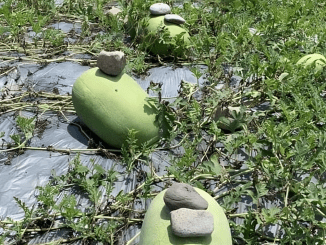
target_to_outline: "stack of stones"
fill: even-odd
[[[213,232],[214,228],[214,220],[213,216],[210,212],[206,210],[208,207],[208,202],[191,186],[187,184],[181,183],[174,183],[166,192],[163,198],[166,205],[170,211],[171,216],[171,220],[170,220],[173,233],[177,236],[182,237],[197,237],[208,236]]]
[[[124,68],[126,64],[126,58],[124,53],[120,51],[109,52],[103,51],[100,52],[100,53],[97,60],[97,65],[100,70],[104,73],[111,76],[116,76],[120,75]]]
[[[150,11],[153,16],[157,16],[164,15],[164,20],[171,23],[177,24],[181,24],[185,23],[185,21],[181,16],[174,14],[169,14],[171,13],[171,9],[169,5],[162,3],[157,3],[150,6]]]

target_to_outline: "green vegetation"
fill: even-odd
[[[152,44],[141,41],[147,33],[141,32],[147,23],[149,6],[157,1],[118,1],[122,11],[117,17],[106,14],[111,1],[101,0],[65,0],[62,6],[56,6],[53,0],[5,0],[0,10],[0,50],[3,63],[14,61],[34,62],[45,65],[52,62],[71,61],[94,67],[96,56],[103,48],[108,51],[121,50],[127,54],[129,72],[144,73],[150,67],[170,63],[194,67],[198,64],[206,64],[209,84],[204,86],[182,82],[178,98],[172,103],[168,103],[161,96],[159,85],[153,83],[151,89],[159,94],[157,98],[149,98],[159,110],[158,121],[171,130],[156,146],[136,146],[132,130],[127,143],[121,151],[96,147],[85,149],[57,149],[48,145],[42,148],[32,147],[28,144],[39,123],[39,118],[26,118],[18,116],[21,110],[30,110],[42,113],[49,110],[53,111],[69,122],[66,115],[74,112],[70,95],[61,95],[30,90],[18,93],[15,97],[0,100],[0,115],[16,111],[19,134],[11,135],[12,143],[3,145],[0,151],[21,154],[25,151],[37,149],[72,154],[90,152],[115,159],[118,164],[124,164],[129,171],[136,171],[139,183],[137,188],[127,193],[121,192],[115,197],[110,196],[114,187],[114,182],[119,175],[115,168],[106,170],[94,161],[91,167],[86,167],[77,154],[66,174],[61,176],[54,174],[46,186],[39,187],[38,206],[28,207],[17,198],[17,204],[25,211],[25,218],[20,221],[4,219],[0,223],[5,232],[0,237],[0,243],[9,237],[17,244],[26,244],[35,233],[43,233],[64,228],[72,230],[70,238],[57,241],[58,244],[82,240],[86,243],[96,240],[108,244],[116,244],[122,231],[133,224],[141,224],[145,210],[134,210],[134,203],[144,198],[151,198],[156,195],[151,188],[154,184],[163,183],[167,186],[171,180],[187,183],[209,192],[223,208],[230,223],[234,244],[325,244],[326,192],[324,187],[326,164],[326,136],[325,69],[315,72],[314,66],[296,66],[297,61],[306,55],[315,53],[325,55],[325,2],[316,0],[256,0],[182,1],[165,1],[173,7],[172,12],[183,16],[186,20],[185,28],[189,31],[191,45],[186,57],[175,57],[171,54],[164,57],[148,53]],[[159,176],[152,164],[151,153],[164,149],[171,157],[167,175]],[[73,187],[87,196],[92,205],[83,213],[77,205],[76,197],[67,195],[57,204],[57,196],[66,194]],[[81,34],[67,33],[47,26],[61,21],[82,23]],[[237,90],[233,90],[230,84],[232,73],[244,77]],[[63,55],[64,51],[93,55],[90,60]],[[241,213],[236,208],[245,197],[254,203]],[[266,111],[252,110],[264,102],[270,103]],[[135,38],[128,42],[124,41],[131,29],[135,31]],[[8,74],[13,68],[8,66],[0,69],[0,76]],[[25,37],[29,27],[36,33],[30,41]],[[235,155],[243,150],[247,153],[246,160],[241,160]],[[221,81],[225,81],[225,87],[220,90],[215,87]],[[273,236],[268,230],[273,225],[278,225]],[[229,66],[239,68],[225,73],[224,68]],[[193,69],[194,76],[199,79],[199,70]],[[75,43],[68,42],[66,38],[76,38]],[[19,57],[11,55],[18,52],[26,55]],[[37,98],[39,103],[30,102],[29,98]],[[143,165],[148,165],[151,171],[145,172]],[[221,164],[222,160],[230,162],[228,166]],[[227,186],[228,191],[218,192]],[[273,203],[269,209],[266,203]],[[184,150],[177,154],[180,147]]]

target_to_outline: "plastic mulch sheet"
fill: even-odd
[[[24,215],[23,210],[19,208],[13,197],[21,199],[29,208],[36,204],[37,186],[43,186],[48,182],[51,174],[61,175],[67,172],[70,162],[76,154],[67,154],[42,150],[27,150],[21,155],[0,152],[0,199],[0,218],[10,217],[16,220],[22,219]],[[3,96],[11,96],[17,91],[30,89],[60,94],[71,94],[72,87],[77,77],[90,68],[73,62],[54,63],[44,66],[31,63],[21,63],[15,62],[8,65],[14,68],[10,73],[0,78],[0,87]],[[88,139],[74,123],[82,124],[77,115],[67,115],[65,119],[60,115],[53,112],[46,112],[39,118],[44,123],[38,127],[29,143],[29,147],[37,147],[61,149],[86,149],[88,145]],[[177,97],[181,80],[197,84],[197,80],[188,67],[175,67],[163,66],[150,69],[145,77],[133,77],[145,91],[151,82],[162,83],[162,97],[167,98]],[[118,180],[114,186],[113,196],[117,195],[120,191],[129,192],[137,186],[137,172],[127,173],[125,166],[116,160],[93,154],[87,154],[81,153],[81,163],[91,168],[93,159],[105,169],[114,168],[119,174]],[[6,133],[2,139],[3,143],[11,142],[9,135],[17,133],[15,115],[14,112],[0,115],[0,130]],[[151,154],[152,161],[157,174],[161,176],[166,174],[166,168],[170,165],[168,152],[162,150]],[[67,237],[69,231],[62,229],[36,236],[28,244],[35,244],[44,243]],[[89,204],[89,200],[76,190],[73,189],[59,195],[57,201],[61,201],[64,194],[73,194],[77,196],[78,208],[85,210]],[[132,226],[124,231],[119,243],[124,244],[140,231],[140,226]],[[244,198],[237,208],[239,212],[245,212],[247,208],[252,206],[252,201]],[[151,200],[142,200],[133,206],[137,210],[146,210]],[[248,156],[242,148],[233,156],[240,161],[245,161]],[[239,84],[242,77],[232,76],[230,85],[235,89]],[[264,103],[252,110],[264,110],[268,108],[268,104]],[[20,116],[31,117],[36,115],[31,112],[22,111]],[[198,81],[202,87],[207,81],[204,74]],[[159,183],[153,190],[161,191],[165,186]],[[231,188],[227,186],[215,193],[220,194]],[[275,233],[277,227],[273,226],[266,232]],[[174,154],[182,153],[182,148],[174,149]],[[200,66],[201,73],[205,74],[205,66]],[[149,166],[142,166],[143,170],[149,171]],[[222,164],[227,165],[227,161],[220,159]],[[236,218],[236,222],[240,223],[241,219]],[[270,207],[271,203],[266,203],[266,207]],[[223,87],[223,82],[219,87]],[[80,243],[76,240],[75,244]]]
[[[27,150],[22,154],[17,156],[2,152],[0,154],[0,197],[0,217],[4,218],[9,217],[18,220],[23,218],[24,213],[15,202],[14,197],[21,199],[29,208],[36,204],[37,186],[43,186],[48,182],[51,174],[61,175],[67,172],[70,161],[74,158],[75,154],[66,154],[42,150]],[[46,66],[22,63],[14,63],[10,65],[16,68],[7,75],[0,79],[0,89],[10,88],[5,96],[9,96],[19,89],[24,90],[31,88],[36,91],[55,92],[63,95],[71,92],[75,79],[90,67],[64,61],[63,63],[52,63]],[[53,147],[57,149],[87,149],[88,139],[75,124],[71,124],[61,116],[53,112],[46,112],[39,118],[44,124],[37,128],[33,137],[29,143],[29,147]],[[167,98],[177,96],[179,87],[182,80],[193,83],[197,83],[196,79],[188,68],[159,67],[150,69],[147,76],[134,78],[145,91],[151,81],[162,84],[162,96]],[[105,169],[114,168],[119,174],[118,180],[115,184],[112,196],[117,195],[120,191],[129,192],[134,189],[137,184],[137,172],[132,172],[128,175],[124,166],[115,160],[93,154],[81,154],[81,163],[91,168],[91,158]],[[0,115],[0,130],[6,133],[2,139],[3,143],[11,143],[10,135],[18,132],[16,126],[14,112]],[[162,175],[166,173],[165,169],[169,164],[168,152],[159,151],[152,154],[154,167],[158,175]],[[46,233],[31,240],[29,244],[35,244],[49,242],[67,236],[67,231],[63,229]],[[140,227],[131,225],[124,233],[119,242],[123,244],[130,239],[139,231]],[[78,207],[82,210],[88,207],[88,199],[81,194],[77,196]],[[133,208],[140,210],[146,210],[151,200],[143,200]],[[76,115],[70,115],[66,118],[71,122],[83,124]],[[31,112],[21,111],[21,116],[32,117],[36,114]],[[70,189],[71,193],[61,193],[58,197],[58,203],[65,194],[76,194],[75,190]],[[199,79],[199,83],[203,84],[205,80],[204,76]],[[163,186],[158,185],[153,189],[162,190]],[[144,170],[149,171],[149,167],[143,166]],[[183,149],[176,149],[176,153]],[[203,71],[206,67],[200,67]]]

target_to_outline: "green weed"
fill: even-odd
[[[171,41],[163,28],[152,37],[144,31],[149,15],[149,6],[156,1],[119,1],[122,12],[119,18],[105,16],[103,10],[110,1],[80,0],[66,0],[61,8],[55,7],[52,1],[25,0],[21,1],[6,0],[0,11],[0,47],[5,51],[24,51],[32,61],[45,63],[50,61],[34,57],[43,51],[51,57],[53,52],[59,55],[67,35],[57,30],[43,29],[53,21],[76,20],[82,22],[83,30],[82,37],[89,37],[90,42],[85,45],[80,43],[63,48],[75,52],[97,54],[102,50],[121,50],[128,54],[128,70],[141,75],[157,61],[162,64],[173,62],[178,66],[182,61],[194,68],[198,63],[207,65],[208,84],[200,87],[198,80],[202,75],[197,68],[192,69],[198,85],[182,81],[178,97],[173,103],[167,103],[161,95],[160,85],[152,84],[150,88],[158,96],[147,99],[158,111],[157,121],[165,131],[159,144],[153,146],[137,145],[134,131],[130,131],[128,139],[119,154],[115,155],[126,168],[127,172],[135,171],[139,185],[129,193],[120,192],[115,198],[111,196],[118,173],[113,169],[105,170],[94,162],[88,167],[77,157],[70,163],[69,171],[60,177],[55,175],[44,188],[39,186],[38,207],[30,208],[16,198],[17,203],[25,212],[25,217],[22,221],[2,220],[0,224],[6,231],[16,231],[15,240],[26,244],[32,231],[42,233],[56,228],[51,225],[59,215],[65,220],[58,226],[76,232],[76,236],[71,238],[87,242],[96,241],[116,244],[121,230],[132,224],[141,223],[143,216],[133,210],[133,204],[141,198],[153,198],[154,194],[151,187],[159,181],[166,185],[172,179],[179,182],[185,182],[208,191],[224,209],[230,222],[234,244],[324,244],[326,204],[324,183],[326,144],[325,128],[326,118],[325,89],[325,71],[315,73],[313,67],[304,68],[294,65],[304,54],[317,53],[325,54],[325,6],[323,2],[310,0],[284,1],[275,0],[249,1],[236,0],[167,2],[171,5],[180,4],[171,11],[184,17],[191,37],[191,46],[187,47],[182,43],[181,35]],[[1,113],[30,109],[74,112],[69,105],[70,97],[48,96],[66,106],[36,105],[21,100],[25,95],[1,102]],[[20,133],[10,136],[15,147],[1,149],[7,151],[14,148],[27,149],[27,142],[33,135],[35,119],[17,117],[17,123]],[[165,150],[171,160],[165,176],[157,176],[150,157],[153,151]],[[155,40],[170,43],[173,50],[165,57],[155,57],[149,51]],[[67,195],[71,187],[85,194],[91,203],[88,212],[81,213],[74,195]],[[43,36],[34,40],[34,47],[24,43],[24,35],[28,27]],[[237,91],[230,89],[231,77],[236,74],[241,75],[242,80]],[[240,214],[237,208],[244,198],[253,202]],[[87,149],[106,156],[111,156],[108,149]],[[189,52],[183,61],[175,57],[184,49]],[[225,89],[217,90],[216,84],[225,81]],[[265,232],[275,225],[278,227],[275,234]],[[263,102],[268,103],[267,109],[263,111],[258,110]],[[225,72],[225,67],[237,67],[232,71]],[[228,112],[223,116],[216,115],[224,109]],[[132,42],[126,42],[129,34],[134,38]],[[98,31],[104,31],[103,35],[91,35]],[[142,165],[148,166],[151,170],[143,171]],[[125,25],[121,18],[129,17]],[[7,232],[0,239],[11,235]],[[65,197],[58,201],[59,194]],[[131,214],[138,216],[130,220]],[[268,209],[266,203],[273,203]],[[220,193],[223,188],[229,189]],[[55,151],[60,149],[48,148]]]

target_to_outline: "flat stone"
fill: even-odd
[[[171,9],[169,5],[162,3],[157,3],[150,6],[150,11],[152,15],[162,15],[169,14],[171,11]]]
[[[107,74],[112,76],[116,76],[120,74],[124,68],[126,64],[126,58],[123,52],[119,51],[110,52],[102,51],[101,51],[97,59],[97,65],[101,71]]]
[[[181,24],[185,23],[185,20],[180,16],[176,14],[166,14],[164,17],[165,21],[176,24]]]
[[[104,12],[106,14],[113,15],[114,16],[122,12],[122,10],[118,8],[114,7],[112,7],[112,8]]]
[[[257,29],[253,28],[249,28],[249,31],[252,36],[257,35],[265,35],[260,33],[260,31],[259,33]]]
[[[192,186],[184,183],[174,183],[171,187],[167,189],[163,198],[166,205],[169,209],[171,211],[181,208],[195,209],[200,210],[204,210],[208,208],[208,204],[206,200],[199,194],[196,191]]]
[[[180,208],[171,212],[171,224],[173,233],[177,236],[182,237],[198,237],[207,236],[213,233],[214,227],[214,220],[213,216],[209,211],[203,210],[196,210],[184,208]]]

